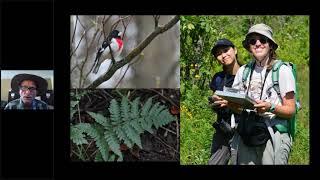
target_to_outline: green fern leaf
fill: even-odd
[[[123,96],[122,98],[121,105],[121,113],[122,121],[129,121],[130,119],[130,110],[129,101],[127,97]]]
[[[169,113],[168,110],[163,110],[163,112],[162,110],[157,118],[156,123],[157,121],[157,126],[163,126],[175,120],[176,118]]]
[[[103,126],[102,126],[98,124],[94,124],[93,126],[92,124],[92,132],[90,132],[90,136],[92,136],[96,141],[96,145],[100,152],[104,161],[107,161],[109,157],[109,147],[106,141],[105,142],[104,134],[104,130]]]
[[[139,134],[143,133],[144,131],[144,130],[141,126],[139,121],[139,117],[138,119],[135,119],[130,122],[130,124],[138,133]]]
[[[132,119],[137,119],[139,116],[139,102],[140,98],[139,97],[137,98],[129,104],[131,104],[131,112],[130,114]]]
[[[136,144],[141,148],[142,148],[141,142],[140,135],[129,123],[125,123],[127,124],[124,124],[123,128],[125,131],[128,138],[130,138],[130,140]]]
[[[80,129],[76,126],[71,126],[70,133],[70,137],[73,143],[77,144],[75,145],[88,144],[87,140],[85,139],[85,135],[83,134],[83,130]]]
[[[163,106],[159,106],[153,113],[152,115],[150,114],[148,114],[152,116],[150,118],[152,119],[153,123],[157,130],[161,125],[161,122],[163,117],[160,116],[161,111],[162,111],[167,107]]]
[[[152,134],[153,134],[152,125],[152,121],[149,121],[148,118],[139,118],[139,121],[142,128]]]
[[[70,118],[71,120],[75,112],[77,112],[77,109],[74,107],[80,102],[78,101],[71,101],[70,104]]]
[[[105,131],[104,134],[104,136],[111,150],[116,154],[121,157],[122,157],[122,154],[120,150],[120,143],[118,139],[114,133],[111,133],[107,131]]]
[[[108,161],[114,162],[113,161],[115,160],[115,156],[116,155],[112,154],[109,159]]]
[[[132,148],[133,144],[129,138],[127,136],[125,132],[125,131],[122,126],[117,126],[114,128],[114,132],[118,135],[117,136],[119,139],[119,141],[124,140],[124,143],[130,148]]]
[[[109,124],[108,119],[102,115],[97,113],[87,111],[89,112],[87,112],[94,120],[95,118],[95,121],[107,129],[110,129],[111,127]]]
[[[147,116],[147,115],[152,104],[152,98],[149,98],[142,108],[141,115],[143,117]]]
[[[99,151],[96,153],[95,160],[93,161],[98,162],[104,161],[103,160],[101,153]]]
[[[100,125],[96,123],[92,124],[86,123],[79,123],[78,126],[79,126],[83,129],[83,133],[84,132],[94,139],[96,143],[96,145],[100,152],[102,156],[103,160],[107,161],[108,157],[109,149],[108,145],[105,140],[104,137],[104,131],[103,126]]]
[[[114,125],[116,125],[120,123],[121,121],[121,113],[118,103],[115,99],[113,99],[110,104],[110,107],[108,108],[110,113],[111,120],[111,124]]]

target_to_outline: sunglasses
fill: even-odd
[[[268,38],[263,36],[261,36],[259,37],[251,38],[248,40],[249,44],[254,45],[255,45],[257,40],[259,40],[262,44],[266,44],[268,42]]]
[[[23,91],[28,91],[26,90],[32,91],[36,90],[36,87],[32,87],[31,85],[31,87],[25,86],[19,86],[19,89]]]

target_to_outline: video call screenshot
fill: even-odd
[[[153,11],[155,7],[144,14],[141,7],[133,11],[117,11],[118,7],[109,11],[102,6],[91,9],[92,5],[68,4],[58,0],[34,1],[25,2],[3,0],[0,4],[0,55],[1,87],[0,152],[0,179],[60,179],[76,177],[96,178],[101,179],[112,176],[140,174],[167,176],[186,176],[204,173],[209,175],[234,169],[246,170],[247,165],[258,165],[257,172],[267,167],[287,173],[298,170],[311,170],[313,165],[319,165],[317,121],[312,121],[311,104],[316,99],[310,98],[311,90],[317,82],[316,70],[311,70],[318,56],[314,51],[319,48],[319,30],[316,17],[310,7],[293,14],[285,11],[251,13],[220,10],[215,12],[216,6],[202,13],[193,10],[189,13],[170,11]]]

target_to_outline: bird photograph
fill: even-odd
[[[179,63],[180,51],[180,33],[179,16],[159,15],[70,15],[70,88],[87,88],[91,89],[100,88],[180,88],[180,67]]]

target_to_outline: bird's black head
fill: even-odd
[[[109,37],[114,38],[121,38],[122,32],[121,32],[117,30],[112,30],[114,31],[110,32]]]

